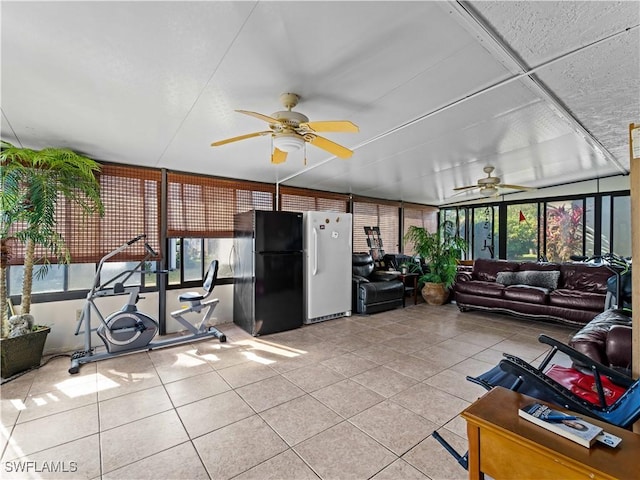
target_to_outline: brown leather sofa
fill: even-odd
[[[582,263],[523,262],[500,260],[477,259],[471,272],[459,272],[454,285],[455,299],[460,311],[481,310],[505,313],[527,318],[557,321],[572,325],[585,325],[604,310],[607,290],[607,280],[613,274],[606,266],[592,266]]]
[[[569,346],[600,363],[617,370],[626,375],[631,376],[632,344],[632,319],[623,310],[611,309],[598,315],[573,336],[569,342]]]

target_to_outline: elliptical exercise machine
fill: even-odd
[[[192,334],[153,342],[159,327],[158,322],[145,313],[138,311],[136,304],[140,298],[140,286],[126,286],[126,283],[133,275],[143,273],[146,263],[158,255],[149,244],[145,242],[145,256],[133,269],[125,270],[108,280],[101,283],[101,274],[105,262],[147,236],[139,235],[104,256],[99,262],[91,289],[88,293],[78,321],[75,335],[84,334],[85,339],[84,350],[75,352],[72,356],[69,374],[77,374],[82,364],[115,357],[119,355],[155,349],[189,342],[210,337],[218,338],[222,342],[226,342],[226,336],[216,328],[207,324],[219,300],[215,299],[204,301],[212,292],[216,282],[218,269],[218,260],[212,261],[205,276],[203,284],[204,293],[187,292],[179,297],[179,301],[190,303],[187,307],[171,312],[171,316],[187,329]],[[120,310],[104,317],[95,302],[97,298],[128,295],[128,301]],[[97,353],[92,345],[92,334],[94,330],[106,346],[107,352]],[[201,322],[196,326],[182,316],[190,312],[198,313],[206,309]],[[95,330],[91,325],[91,316],[92,310],[99,317],[100,324]]]

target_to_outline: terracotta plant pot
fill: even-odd
[[[0,374],[2,378],[8,378],[18,373],[40,365],[42,355],[47,335],[50,331],[49,326],[40,330],[12,338],[5,338],[0,340],[1,360],[2,364]]]
[[[445,287],[443,283],[433,283],[427,282],[422,289],[421,293],[426,303],[430,305],[443,305],[447,301],[449,294],[449,290]]]

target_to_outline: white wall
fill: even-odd
[[[45,346],[44,355],[73,352],[84,348],[84,335],[75,336],[77,310],[82,310],[85,300],[69,300],[64,301],[33,304],[31,309],[36,323],[51,326],[51,332],[48,336]],[[210,324],[214,325],[233,322],[233,285],[220,285],[215,287],[210,299],[216,298],[220,300],[212,316]],[[167,295],[167,333],[183,330],[183,326],[170,317],[170,312],[181,309],[181,305],[178,301],[178,295],[188,291],[197,291],[197,289],[185,289],[181,290],[168,290]],[[104,317],[120,309],[127,300],[127,296],[99,298],[95,303],[100,309]],[[156,319],[158,315],[158,292],[141,294],[143,298],[137,304],[139,310]],[[190,313],[184,317],[193,323],[198,323],[204,311],[200,314]],[[103,346],[101,339],[94,332],[92,342],[92,346]],[[92,324],[95,329],[99,325],[99,319],[92,313]]]

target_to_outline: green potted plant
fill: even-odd
[[[424,284],[422,294],[426,302],[431,305],[442,305],[448,298],[449,290],[453,283],[457,272],[457,262],[466,250],[467,245],[464,239],[455,234],[452,222],[444,222],[437,231],[432,233],[421,227],[410,226],[404,240],[413,244],[416,253],[423,258],[428,268],[428,272],[421,276],[419,281]]]
[[[100,197],[100,187],[95,175],[99,170],[99,164],[68,149],[60,148],[47,148],[40,150],[16,147],[2,140],[0,148],[0,314],[2,318],[0,336],[2,361],[1,376],[5,378],[40,364],[40,360],[49,328],[35,324],[31,311],[32,285],[34,275],[38,278],[45,277],[52,259],[61,264],[69,263],[71,258],[63,237],[56,229],[56,207],[61,197],[85,214],[103,214],[103,207]],[[12,249],[17,244],[24,246],[24,271],[20,310],[17,315],[10,315],[7,288],[7,268],[11,259]],[[40,256],[36,255],[37,245],[44,253]]]

